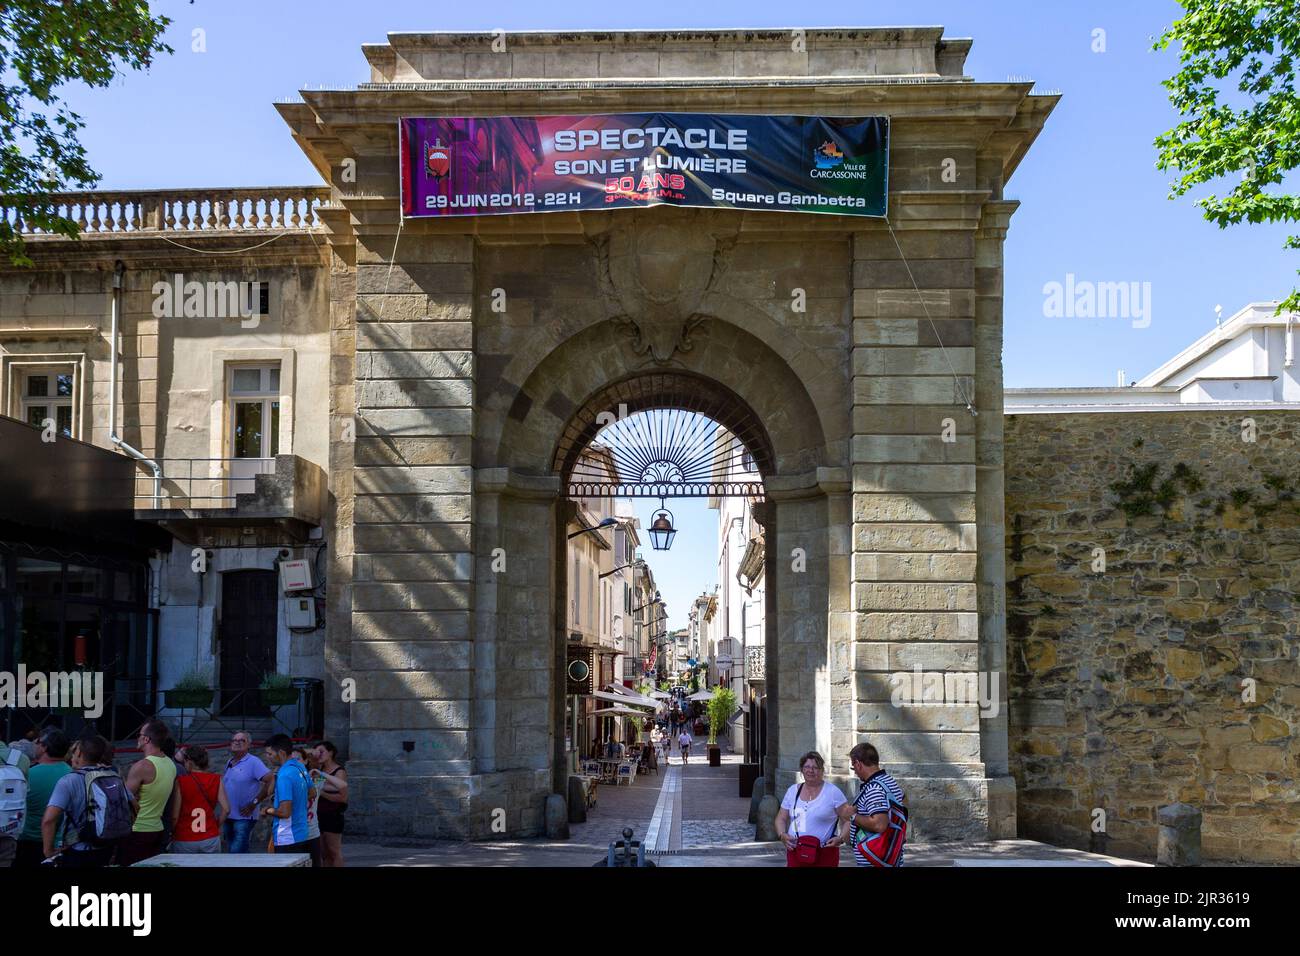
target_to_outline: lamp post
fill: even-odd
[[[642,567],[646,564],[642,558],[629,564],[615,568],[610,571],[599,574],[597,578],[603,578],[629,568],[635,568]]]
[[[611,517],[602,520],[599,524],[591,528],[586,528],[567,535],[567,539],[570,540],[583,534],[599,531],[613,526],[617,524],[617,519]]]

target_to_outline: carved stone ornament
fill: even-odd
[[[693,347],[693,337],[707,317],[697,312],[704,294],[716,283],[724,268],[724,254],[734,242],[734,236],[720,236],[704,227],[698,216],[670,214],[668,210],[653,210],[654,218],[672,218],[664,223],[645,217],[627,217],[594,238],[599,259],[602,290],[621,312],[612,317],[629,335],[632,354],[646,357],[646,364],[669,366],[677,353],[689,352]]]

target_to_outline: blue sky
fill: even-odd
[[[88,121],[83,140],[106,188],[299,184],[319,181],[271,104],[309,86],[347,86],[369,79],[359,44],[382,41],[388,31],[442,30],[943,25],[948,35],[974,38],[966,72],[978,80],[1034,79],[1038,88],[1065,95],[1005,193],[1023,204],[1012,220],[1005,246],[1005,380],[1008,387],[1039,385],[1111,385],[1121,367],[1132,380],[1154,368],[1212,327],[1216,303],[1229,315],[1247,302],[1282,297],[1291,288],[1300,256],[1283,251],[1284,227],[1254,226],[1220,229],[1202,220],[1191,199],[1167,200],[1168,177],[1154,168],[1153,138],[1176,122],[1160,81],[1176,72],[1176,55],[1150,51],[1152,41],[1180,12],[1174,2],[931,2],[821,3],[809,8],[764,2],[654,5],[578,2],[462,4],[203,0],[154,4],[175,21],[168,37],[176,55],[161,59],[149,73],[130,75],[106,90],[67,89],[67,99]],[[1151,283],[1151,323],[1143,329],[1124,319],[1045,318],[1043,286],[1069,274],[1079,280]],[[672,568],[659,569],[674,626],[682,626],[689,597],[713,578],[713,528],[698,523],[711,514],[682,502]],[[205,30],[206,52],[191,51],[192,29]],[[1092,52],[1097,28],[1105,31],[1105,52]]]

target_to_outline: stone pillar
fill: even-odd
[[[356,363],[355,557],[353,562],[351,663],[358,696],[352,707],[350,774],[359,797],[355,811],[363,833],[445,837],[485,833],[491,822],[484,813],[470,745],[473,662],[470,444],[473,424],[473,360],[470,315],[473,245],[469,237],[407,234],[394,246],[393,236],[358,235]]]
[[[769,753],[775,753],[772,792],[782,792],[796,777],[799,756],[812,749],[827,755],[831,748],[832,704],[831,684],[832,670],[831,647],[828,641],[827,586],[830,557],[827,498],[814,488],[792,490],[779,476],[767,480],[767,495],[777,503],[774,509],[778,552],[775,556],[777,574],[767,590],[776,592],[776,617],[767,664],[769,713],[775,713],[779,733],[774,744],[769,736]],[[773,676],[778,675],[779,687],[772,686]]]
[[[976,421],[976,499],[978,554],[979,653],[980,687],[997,691],[989,694],[991,706],[982,709],[980,751],[988,777],[990,838],[1011,839],[1016,837],[1016,787],[1009,768],[1008,718],[1008,673],[1006,665],[1006,608],[1004,443],[1003,438],[1003,248],[1008,222],[1019,203],[1007,201],[987,201],[975,241],[975,360],[979,372],[975,382],[976,406],[980,413]]]
[[[780,677],[777,667],[779,613],[777,580],[782,571],[780,558],[782,543],[776,519],[777,505],[769,499],[753,507],[753,516],[764,528],[765,552],[764,627],[764,702],[763,707],[764,731],[763,775],[767,792],[772,793],[776,785],[779,745],[779,711],[771,705],[777,699]],[[789,568],[788,561],[783,568]]]
[[[828,566],[827,591],[827,628],[830,704],[829,747],[821,751],[827,762],[827,772],[841,788],[850,786],[846,793],[852,792],[853,775],[846,754],[858,740],[855,731],[855,689],[853,665],[854,635],[852,519],[853,503],[849,470],[842,469],[819,469],[820,486],[826,491]]]
[[[906,265],[893,238],[883,227],[855,235],[853,387],[853,570],[855,609],[856,732],[879,749],[882,763],[901,781],[916,812],[917,836],[926,840],[982,838],[988,834],[988,794],[980,748],[979,706],[967,695],[978,667],[977,527],[975,422],[966,407],[974,391],[974,195],[954,193],[914,198],[892,212]],[[938,701],[916,707],[927,687],[933,692],[938,681]],[[914,681],[915,668],[932,677]],[[1000,416],[1000,401],[987,413]]]
[[[565,795],[568,774],[551,774],[555,762],[554,748],[563,714],[563,696],[553,689],[557,673],[554,658],[558,644],[547,602],[552,599],[556,570],[552,555],[558,480],[553,477],[524,478],[502,468],[475,470],[475,633],[472,748],[481,809],[489,821],[489,835],[536,835],[544,830],[545,801],[550,794]],[[491,827],[494,813],[499,823]]]
[[[351,586],[354,546],[354,518],[353,471],[356,446],[355,384],[356,296],[355,248],[351,246],[330,249],[329,300],[330,355],[329,374],[330,427],[327,478],[330,505],[326,511],[324,529],[327,541],[327,593],[324,653],[325,677],[325,733],[340,747],[340,758],[350,763],[349,744],[352,694],[344,694],[343,680],[353,678],[351,662]]]

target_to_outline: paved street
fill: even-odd
[[[779,844],[754,842],[754,826],[748,823],[749,799],[737,796],[739,755],[724,753],[722,767],[709,768],[702,743],[687,765],[674,755],[666,767],[661,763],[658,774],[641,774],[628,786],[603,785],[585,823],[572,825],[569,841],[531,840],[467,842],[438,841],[417,847],[373,844],[345,840],[345,854],[348,866],[591,866],[605,857],[609,841],[620,839],[623,828],[631,827],[657,866],[707,866],[784,867],[785,855]],[[907,863],[913,866],[1142,866],[1146,864],[1023,840],[971,844],[908,844]],[[854,865],[847,848],[842,855],[841,866]]]

